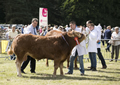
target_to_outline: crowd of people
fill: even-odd
[[[31,23],[30,25],[26,25],[22,27],[23,28],[19,30],[15,30],[16,26],[14,25],[11,26],[13,27],[9,27],[6,34],[6,39],[8,39],[10,40],[9,45],[10,46],[14,38],[19,34],[30,34],[44,36],[46,35],[46,33],[52,30],[56,30],[60,31],[67,32],[74,30],[82,33],[86,35],[86,40],[84,40],[79,44],[74,47],[71,53],[70,60],[70,65],[66,74],[73,74],[73,63],[76,57],[78,56],[78,60],[80,64],[80,68],[79,69],[81,73],[81,75],[84,75],[85,72],[84,67],[83,59],[84,55],[88,53],[91,62],[91,66],[87,68],[90,68],[90,70],[95,71],[97,70],[97,66],[96,53],[101,61],[102,67],[102,69],[106,69],[107,67],[105,60],[101,52],[101,41],[103,46],[105,45],[104,42],[108,43],[107,44],[106,52],[110,52],[110,47],[112,44],[111,60],[109,61],[113,61],[114,55],[114,50],[115,52],[115,59],[116,63],[119,56],[120,38],[120,36],[119,27],[115,27],[115,31],[114,32],[111,30],[111,26],[108,26],[103,30],[101,25],[100,24],[96,25],[90,20],[89,19],[86,23],[86,27],[84,26],[77,26],[75,21],[71,21],[69,24],[69,27],[67,24],[65,27],[60,25],[61,26],[55,25],[53,26],[49,25],[44,27],[42,26],[38,27],[37,24],[38,24],[38,20],[37,18],[33,18]],[[35,73],[35,67],[36,63],[35,59],[34,59],[29,56],[28,57],[27,61],[24,61],[21,67],[21,72],[24,73],[25,73],[24,70],[29,62],[30,60],[31,73]],[[15,54],[13,54],[12,56],[11,54],[11,59],[15,60]],[[86,47],[86,44],[88,44],[88,47]],[[104,38],[105,40],[105,41],[103,40]],[[37,30],[36,28],[37,26]]]

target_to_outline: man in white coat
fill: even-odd
[[[74,47],[71,54],[70,59],[70,65],[68,69],[69,69],[67,73],[65,74],[73,74],[73,63],[76,57],[78,56],[80,65],[80,68],[79,69],[81,73],[81,75],[84,75],[84,70],[83,57],[84,54],[87,54],[86,47],[85,40],[83,41],[79,44]],[[70,24],[71,29],[76,31],[81,32],[81,28],[77,28],[76,25],[77,24],[73,21],[71,21]]]
[[[91,61],[91,69],[92,71],[96,71],[97,62],[96,61],[97,45],[96,43],[97,41],[97,30],[96,32],[95,27],[93,23],[90,23],[88,27],[90,30],[89,38],[88,47],[89,57]]]

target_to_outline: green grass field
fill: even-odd
[[[36,62],[36,74],[31,74],[30,71],[30,66],[29,64],[25,70],[25,72],[28,74],[23,74],[23,76],[21,77],[17,77],[15,61],[7,60],[3,60],[6,58],[0,58],[0,85],[88,85],[86,84],[91,85],[120,85],[120,61],[116,62],[110,62],[107,60],[106,59],[107,67],[109,68],[105,69],[101,69],[101,67],[102,67],[100,62],[97,63],[97,71],[95,72],[89,71],[87,67],[90,66],[90,62],[89,62],[84,59],[85,75],[83,76],[80,75],[80,73],[79,69],[75,70],[74,68],[74,73],[72,75],[68,75],[60,76],[60,72],[58,68],[57,72],[57,76],[54,78],[52,77],[53,69],[53,61],[49,60],[49,67],[46,67],[45,63],[45,59],[43,62],[43,59],[39,61]],[[65,74],[68,70],[69,69],[65,68],[66,66],[66,62],[64,62],[64,66],[63,70]],[[79,67],[79,62],[78,65]]]

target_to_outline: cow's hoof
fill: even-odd
[[[56,75],[51,76],[54,77],[56,77]]]
[[[49,67],[49,65],[45,65],[48,67]]]
[[[22,77],[22,75],[17,75],[17,77]]]

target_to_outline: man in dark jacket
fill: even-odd
[[[111,26],[107,26],[107,29],[104,34],[104,39],[111,39],[111,34],[112,34],[111,30]],[[109,51],[110,52],[109,46],[110,48],[111,45],[107,42],[110,40],[106,40],[107,45],[106,52]]]

